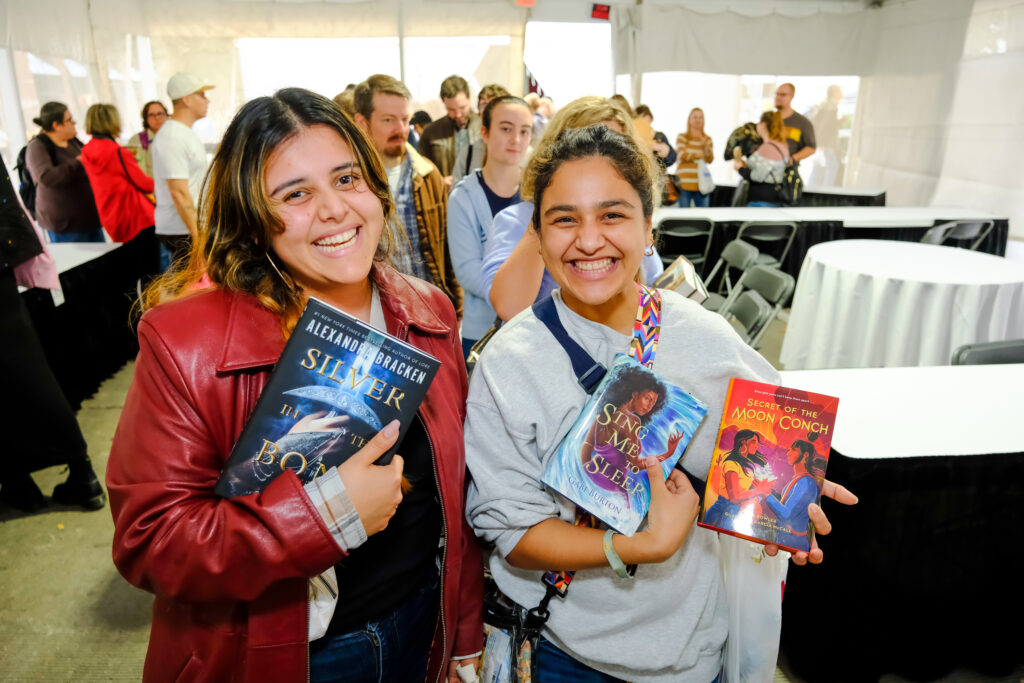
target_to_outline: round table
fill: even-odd
[[[948,365],[954,350],[968,343],[1024,338],[1024,266],[1000,257],[964,249],[925,244],[871,240],[843,240],[818,244],[809,249],[801,269],[780,356],[785,369],[806,369]]]

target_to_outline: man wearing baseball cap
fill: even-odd
[[[198,136],[192,129],[193,123],[206,116],[209,102],[205,91],[214,88],[195,75],[183,72],[173,74],[167,85],[167,92],[173,106],[173,113],[160,129],[152,143],[153,169],[157,202],[155,212],[156,233],[161,245],[161,261],[164,269],[187,254],[197,233],[196,205],[207,165],[206,151]]]

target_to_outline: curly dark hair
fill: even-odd
[[[667,387],[652,374],[639,367],[631,366],[621,370],[606,395],[605,403],[612,404],[619,407],[628,402],[635,393],[651,391],[656,393],[658,398],[650,411],[646,414],[640,416],[641,424],[647,424],[664,406],[667,400]]]
[[[581,128],[565,130],[548,148],[539,150],[529,163],[533,179],[533,200],[536,208],[533,214],[533,228],[539,231],[543,195],[557,170],[564,163],[595,157],[601,157],[608,161],[639,195],[644,218],[649,219],[654,215],[656,179],[652,156],[644,152],[631,137],[614,132],[602,123]]]

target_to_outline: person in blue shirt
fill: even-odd
[[[495,216],[481,267],[482,286],[496,313],[506,322],[536,301],[547,297],[558,285],[546,270],[539,254],[539,245],[535,231],[527,229],[533,215],[531,178],[527,178],[522,192],[524,201],[503,211]],[[546,128],[543,137],[535,146],[534,154],[539,154],[556,141],[563,131],[601,124],[613,131],[637,139],[632,120],[622,108],[608,97],[586,96],[573,101],[558,111]],[[645,282],[652,283],[663,271],[663,263],[653,246],[643,255],[642,270]]]
[[[819,456],[813,443],[819,435],[813,432],[808,435],[808,440],[795,440],[787,452],[787,460],[793,468],[794,474],[793,478],[779,496],[769,495],[764,498],[765,505],[777,516],[779,527],[775,540],[778,545],[803,550],[810,549],[809,538],[810,523],[808,515],[808,505],[817,501],[819,490],[823,477],[825,458]]]
[[[481,276],[481,268],[486,244],[490,236],[494,216],[503,210],[520,202],[521,167],[531,140],[532,132],[532,114],[528,104],[520,98],[508,95],[490,100],[482,115],[481,138],[486,146],[486,157],[483,167],[468,174],[454,188],[448,201],[447,238],[455,275],[463,289],[462,343],[467,357],[473,344],[491,328],[497,316],[489,301]]]

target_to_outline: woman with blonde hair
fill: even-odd
[[[501,212],[495,217],[481,269],[485,287],[489,292],[490,302],[501,319],[507,321],[534,302],[548,295],[556,286],[539,255],[539,249],[535,232],[526,229],[534,213],[532,159],[526,169],[520,191],[522,202]],[[540,154],[557,140],[564,131],[602,124],[611,130],[630,137],[639,144],[631,114],[614,99],[596,96],[585,96],[573,101],[558,111],[548,125],[541,140],[535,146],[534,157]],[[664,270],[660,258],[652,246],[643,261],[644,281],[651,282]],[[659,177],[653,156],[648,154],[652,176]]]
[[[120,146],[116,140],[121,132],[120,118],[116,108],[110,104],[93,104],[86,112],[86,132],[93,137],[83,148],[82,161],[90,181],[102,224],[113,241],[123,243],[133,239],[142,231],[154,225],[154,180],[142,171],[130,151]],[[159,257],[154,247],[154,258]],[[154,271],[158,264],[153,263]]]
[[[700,192],[698,174],[698,162],[702,160],[706,163],[713,162],[713,140],[704,132],[705,118],[703,110],[695,107],[688,115],[686,131],[677,136],[676,144],[678,160],[677,172],[682,190],[677,205],[684,208],[693,207],[705,207],[709,205],[710,196]]]
[[[457,681],[455,666],[474,662],[482,646],[482,576],[480,552],[463,517],[465,474],[462,428],[467,382],[454,306],[442,292],[426,282],[400,274],[389,265],[395,209],[382,163],[371,142],[331,100],[293,87],[246,103],[230,123],[209,170],[200,199],[200,236],[184,269],[169,272],[149,290],[139,329],[140,351],[107,468],[114,524],[113,560],[127,581],[156,595],[144,680],[227,681]],[[397,441],[398,427],[394,420],[349,459],[304,485],[291,469],[283,471],[260,492],[224,500],[213,492],[219,475],[308,298],[315,297],[436,357],[442,364],[389,466],[373,463]],[[335,567],[337,605],[324,636],[310,642],[309,579]],[[205,272],[214,286],[195,291]],[[402,477],[413,484],[403,496]]]
[[[745,160],[734,148],[734,165],[742,177],[750,183],[747,206],[776,207],[782,205],[776,187],[783,181],[785,169],[790,160],[788,146],[785,140],[782,114],[776,111],[765,111],[757,124],[757,131],[763,141]]]

